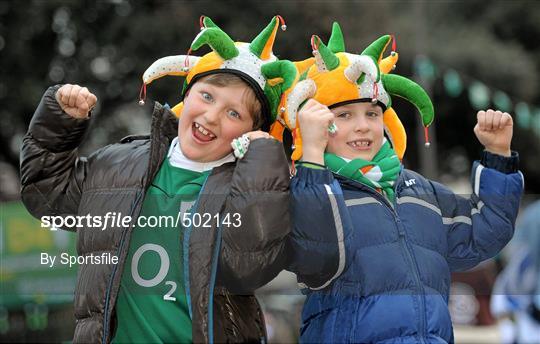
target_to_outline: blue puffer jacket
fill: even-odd
[[[517,172],[517,156],[508,159],[485,152],[482,163],[475,162],[472,173],[473,193],[468,199],[453,193],[446,187],[409,170],[402,170],[396,184],[396,200],[393,205],[375,191],[359,183],[333,174],[329,170],[300,167],[291,185],[294,227],[289,244],[293,254],[290,270],[297,274],[299,282],[305,285],[308,294],[302,317],[301,342],[342,343],[346,342],[365,343],[438,343],[453,342],[453,330],[447,306],[450,283],[450,272],[466,270],[497,254],[511,239],[524,183],[522,174]]]

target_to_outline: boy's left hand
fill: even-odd
[[[474,132],[480,142],[485,148],[489,152],[507,157],[511,156],[510,146],[513,133],[513,120],[509,113],[488,109],[487,111],[479,111],[477,114],[477,123],[474,128]]]

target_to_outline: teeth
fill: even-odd
[[[370,142],[369,141],[365,141],[361,140],[363,141],[355,141],[351,142],[351,145],[355,147],[359,147],[360,146],[365,147],[369,146]]]
[[[211,138],[215,138],[216,136],[203,128],[201,125],[195,122],[195,128],[201,133],[206,136],[209,136]]]

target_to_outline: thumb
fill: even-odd
[[[475,134],[478,134],[479,130],[480,132],[480,127],[478,123],[474,126],[473,130]]]

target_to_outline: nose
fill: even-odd
[[[207,124],[215,124],[218,122],[220,115],[220,111],[217,107],[213,106],[214,107],[209,107],[205,112],[203,116]]]
[[[356,116],[355,127],[355,131],[360,132],[367,132],[369,129],[369,124],[367,118],[365,114],[358,114],[360,115]]]

